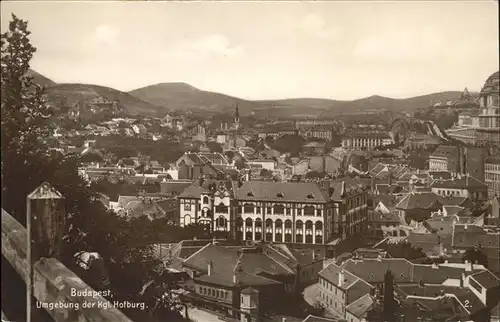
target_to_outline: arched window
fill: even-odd
[[[282,228],[283,223],[282,220],[278,219],[275,221],[275,227],[278,228]]]
[[[259,218],[258,217],[255,221],[255,226],[258,227],[262,227],[262,220]]]
[[[226,220],[223,216],[219,216],[218,220],[217,221],[217,225],[220,227],[225,227],[226,225]]]
[[[292,221],[290,220],[286,220],[285,223],[285,228],[292,228]]]
[[[302,230],[303,226],[303,222],[300,220],[299,219],[296,223],[296,229]]]
[[[244,213],[254,213],[254,205],[249,203],[245,203],[244,206]]]
[[[271,219],[267,219],[265,223],[266,223],[266,228],[268,228],[272,227],[272,220]]]
[[[310,206],[305,206],[304,209],[304,215],[307,216],[314,216],[314,211],[315,211],[314,207],[309,205]]]
[[[184,218],[184,225],[190,225],[191,223],[191,216],[189,215],[185,215]]]
[[[281,204],[278,204],[274,205],[274,214],[277,215],[283,215],[284,213],[284,206]]]
[[[247,228],[250,227],[252,227],[253,223],[253,222],[251,218],[247,218],[245,221],[245,224]]]
[[[321,221],[317,221],[315,224],[315,229],[318,230],[322,230],[323,228],[323,223]]]
[[[306,229],[312,229],[313,225],[313,222],[309,220],[307,220],[305,226],[306,224]]]
[[[204,204],[208,204],[209,203],[209,199],[208,196],[204,196],[203,198],[203,202]]]
[[[215,207],[215,211],[218,213],[228,213],[228,207],[221,202],[220,204]]]

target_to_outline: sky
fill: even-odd
[[[392,2],[374,1],[254,2],[135,2],[1,1],[1,28],[4,33],[12,13],[27,21],[32,34],[30,38],[37,50],[31,64],[33,69],[58,83],[86,83],[112,87],[124,91],[164,82],[184,82],[201,89],[219,92],[247,99],[267,99],[309,97],[349,100],[375,95],[403,98],[450,90],[479,91],[487,77],[499,69],[498,1],[406,1]]]

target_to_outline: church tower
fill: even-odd
[[[239,129],[240,125],[239,108],[238,104],[236,104],[234,118],[234,127],[237,131]]]

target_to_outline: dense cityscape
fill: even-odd
[[[14,15],[2,35],[2,321],[86,321],[299,322],[500,321],[500,75],[494,70],[484,76],[483,84],[463,84],[464,90],[396,100],[376,96],[319,107],[316,99],[250,101],[198,89],[184,83],[163,83],[125,92],[98,85],[58,83],[30,68],[30,62],[37,53],[30,40],[30,23]],[[186,95],[174,103],[181,107],[168,108],[173,95]],[[481,91],[469,91],[472,85]]]

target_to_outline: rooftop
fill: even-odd
[[[412,192],[407,194],[396,204],[395,208],[402,210],[425,209],[432,209],[436,207],[436,205],[441,203],[442,197],[438,195],[431,192],[426,192],[416,193]]]
[[[330,201],[328,195],[323,191],[318,183],[310,182],[283,182],[247,181],[240,187],[235,188],[235,197],[239,200],[246,200],[250,201],[255,200],[261,200],[285,202],[323,203]]]
[[[436,149],[431,155],[430,157],[445,158],[454,157],[458,157],[458,147],[456,146],[441,145],[436,148]]]
[[[362,318],[368,310],[370,310],[374,303],[374,301],[373,297],[368,294],[365,294],[365,295],[361,297],[347,306],[346,309],[348,311],[355,316],[359,318]]]

